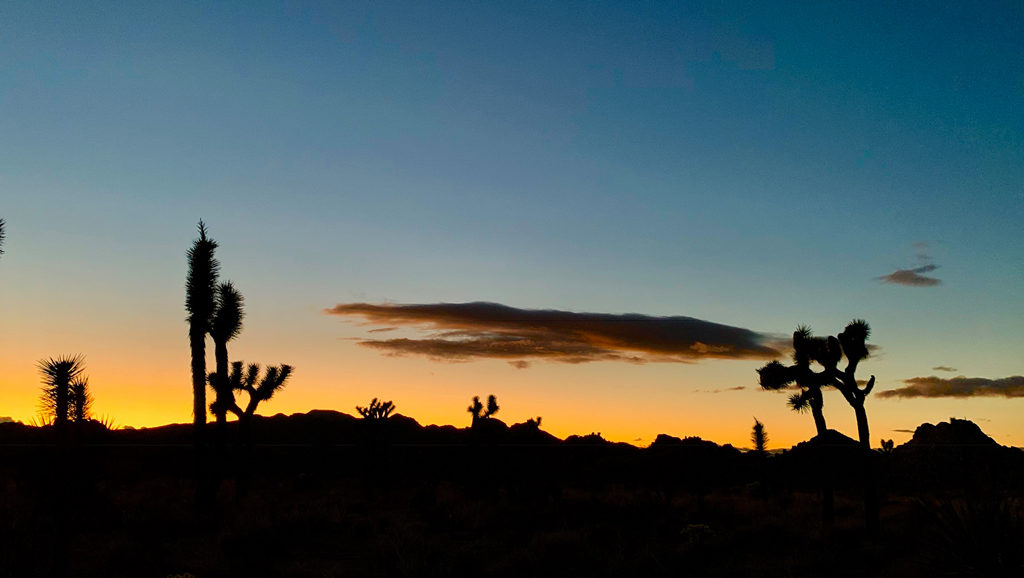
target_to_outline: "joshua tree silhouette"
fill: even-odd
[[[77,382],[82,376],[85,366],[84,357],[79,354],[39,360],[38,365],[44,383],[40,405],[45,417],[52,417],[56,429],[60,432],[64,431],[69,418],[73,416],[71,403],[72,397],[72,384]]]
[[[825,433],[827,427],[823,411],[823,397],[821,388],[829,384],[829,376],[824,372],[814,372],[810,367],[810,363],[814,357],[813,353],[820,349],[820,339],[812,336],[810,329],[802,325],[793,333],[794,356],[794,366],[786,366],[775,359],[757,370],[761,387],[767,390],[779,390],[787,387],[795,382],[800,391],[790,396],[788,403],[793,410],[799,412],[810,410],[814,420],[817,436]]]
[[[864,405],[866,398],[871,392],[875,383],[875,375],[871,376],[864,386],[860,387],[855,376],[855,372],[860,361],[868,357],[869,353],[865,343],[870,334],[870,327],[866,321],[859,319],[855,319],[847,325],[843,332],[838,335],[838,340],[847,359],[847,367],[841,371],[836,368],[834,364],[829,370],[834,376],[833,384],[843,395],[855,412],[860,443],[866,448],[870,448],[870,436],[869,425]]]
[[[810,406],[819,436],[826,430],[822,407],[821,387],[832,386],[839,390],[855,411],[860,443],[866,448],[870,447],[869,427],[864,404],[866,397],[872,391],[875,381],[873,375],[862,388],[857,382],[855,372],[860,361],[869,356],[865,342],[870,333],[870,326],[863,320],[855,319],[836,337],[821,338],[812,336],[809,328],[801,325],[793,335],[794,359],[795,365],[787,367],[777,361],[772,361],[758,370],[760,384],[764,389],[775,390],[784,388],[795,382],[801,391],[791,396],[789,400],[790,406],[798,412]],[[819,372],[811,371],[810,364],[813,360],[824,368]],[[842,371],[837,367],[844,354],[847,359],[847,366]]]
[[[244,298],[231,281],[218,284],[215,302],[215,312],[212,319],[209,332],[214,342],[215,348],[216,372],[210,374],[209,380],[217,398],[209,407],[217,420],[218,437],[222,442],[227,413],[235,403],[233,391],[229,376],[227,343],[239,335],[242,328]]]
[[[479,396],[474,396],[471,405],[466,409],[472,416],[472,425],[476,426],[481,420],[489,418],[497,412],[500,408],[497,403],[495,395],[490,394],[487,401],[486,411],[480,401]]]
[[[755,422],[752,429],[751,440],[754,445],[754,451],[760,455],[764,455],[769,437],[763,424],[755,417]]]
[[[241,432],[244,439],[248,444],[251,430],[252,419],[260,402],[270,400],[276,392],[284,387],[293,370],[291,366],[284,364],[280,366],[268,366],[262,378],[260,376],[261,369],[258,363],[249,364],[243,374],[243,362],[237,361],[231,364],[231,372],[229,376],[229,384],[233,390],[248,392],[249,398],[248,404],[243,411],[234,401],[228,409],[238,417]]]
[[[78,377],[71,385],[71,389],[70,393],[71,399],[71,417],[75,423],[80,423],[92,418],[91,417],[91,410],[93,399],[88,387],[88,377]]]
[[[214,255],[218,243],[208,237],[205,225],[201,219],[197,226],[199,236],[187,252],[188,269],[186,283],[186,310],[189,314],[188,318],[193,392],[194,427],[197,447],[202,446],[203,440],[203,429],[206,422],[206,384],[207,378],[205,353],[206,349],[205,338],[210,329],[212,319],[216,309],[215,290],[220,266]]]
[[[392,401],[383,402],[379,402],[377,398],[373,398],[367,407],[356,406],[357,412],[365,419],[375,421],[379,421],[386,420],[395,409],[395,407]]]
[[[3,255],[4,251],[3,250],[3,243],[5,239],[6,234],[5,233],[5,222],[3,218],[0,218],[0,255]]]

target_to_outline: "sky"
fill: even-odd
[[[422,423],[468,425],[470,398],[495,393],[508,424],[542,415],[544,429],[561,436],[599,432],[608,439],[646,445],[660,432],[746,446],[755,417],[766,425],[770,447],[786,447],[815,435],[811,417],[788,410],[785,393],[761,391],[755,370],[774,357],[788,361],[787,341],[799,324],[833,336],[855,317],[869,321],[874,349],[857,374],[878,379],[867,404],[873,439],[907,440],[917,424],[969,418],[1002,444],[1024,446],[1024,241],[1020,233],[1024,206],[1024,11],[1018,2],[981,3],[377,2],[60,3],[0,2],[0,215],[7,223],[0,268],[0,415],[27,422],[38,419],[39,359],[77,353],[85,355],[97,415],[131,427],[190,421],[192,404],[184,289],[186,254],[202,218],[217,243],[222,272],[246,296],[245,330],[229,347],[231,360],[295,366],[291,381],[261,412],[346,411],[379,396]],[[855,415],[836,390],[825,392],[828,425],[856,438]]]

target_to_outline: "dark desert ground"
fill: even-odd
[[[377,423],[330,411],[256,419],[251,448],[226,448],[215,499],[197,503],[190,424],[109,432],[96,422],[85,423],[69,448],[52,445],[53,428],[0,424],[3,553],[0,562],[4,576],[565,576],[1019,576],[1022,568],[1024,454],[1019,450],[997,445],[972,423],[960,420],[919,427],[911,441],[888,451],[866,450],[834,431],[782,452],[763,455],[694,438],[661,437],[647,449],[606,442],[596,434],[559,440],[529,422],[508,427],[495,418],[478,428],[424,427],[399,414]],[[863,496],[865,459],[873,461],[882,510],[878,530],[867,530]],[[826,486],[834,490],[834,520],[823,520],[822,499]]]

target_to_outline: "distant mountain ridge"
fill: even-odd
[[[448,425],[422,425],[412,417],[396,413],[383,421],[366,420],[340,411],[315,409],[308,412],[254,417],[253,442],[259,444],[358,444],[368,440],[398,444],[457,444],[485,442],[504,444],[556,444],[637,447],[621,442],[610,442],[597,433],[574,435],[561,439],[541,429],[539,423],[533,420],[509,425],[495,417],[479,421],[477,428]],[[969,420],[951,418],[949,422],[925,423],[917,427],[911,439],[897,448],[902,451],[949,446],[988,448],[1004,448]],[[83,424],[82,433],[88,440],[101,443],[160,444],[192,444],[192,424],[172,424],[150,427],[107,430],[96,422]],[[0,443],[45,443],[48,428],[11,422],[0,422]],[[780,452],[799,451],[814,447],[855,447],[859,443],[834,429]],[[648,449],[672,447],[718,447],[740,452],[729,444],[720,444],[697,437],[682,438],[660,433]],[[233,436],[238,422],[229,422],[229,435]]]

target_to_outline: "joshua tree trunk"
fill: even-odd
[[[822,435],[828,430],[823,412],[823,398],[820,390],[817,390],[810,398],[809,403],[814,421],[817,435]]]
[[[869,425],[864,404],[864,400],[863,398],[857,401],[859,402],[854,404],[854,408],[858,430],[860,444],[866,448],[870,449],[870,438]]]
[[[222,434],[226,424],[227,409],[229,405],[229,401],[224,397],[229,379],[228,374],[228,354],[226,341],[222,341],[216,340],[215,345],[216,375],[214,387],[216,394],[216,401],[218,409],[216,413],[216,419],[218,432]]]
[[[191,352],[191,361],[194,404],[193,408],[194,418],[194,433],[197,447],[202,447],[204,439],[204,429],[206,422],[206,378],[205,339],[206,333],[205,328],[193,324],[189,333]]]

